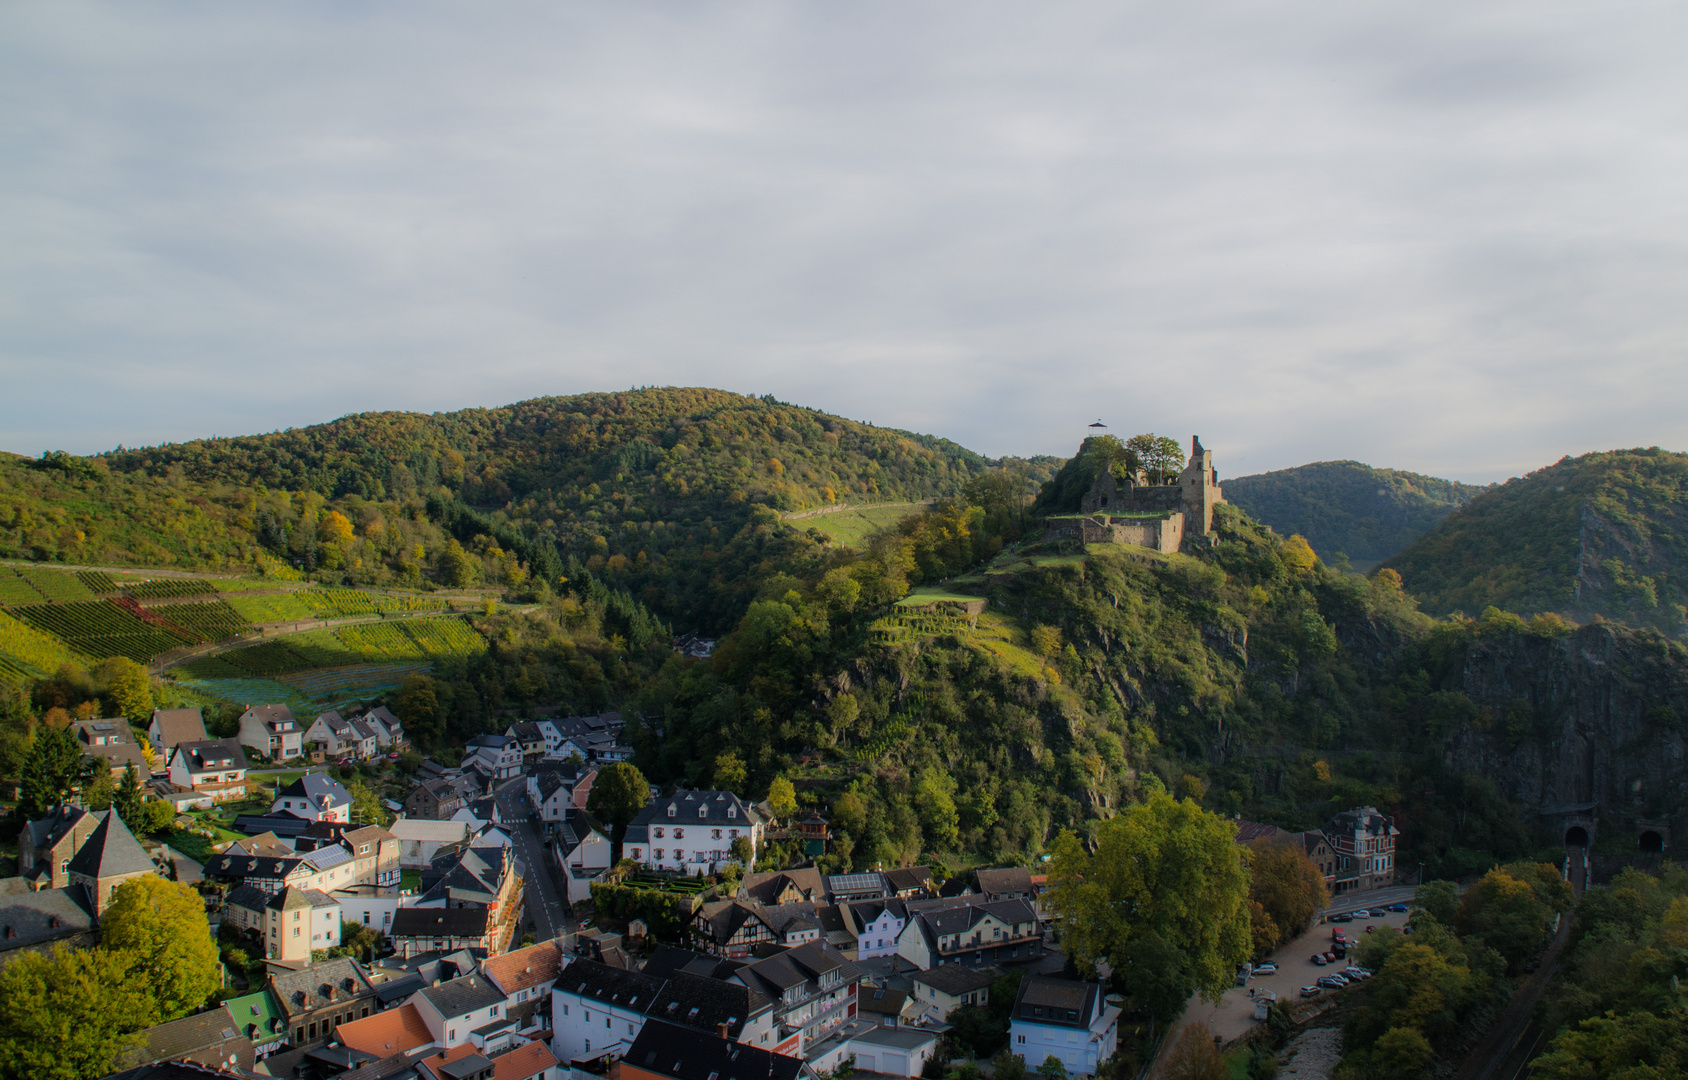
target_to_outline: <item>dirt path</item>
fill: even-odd
[[[782,515],[782,520],[801,520],[823,515],[851,511],[908,508],[927,506],[929,502],[907,502],[903,503],[841,505]]]
[[[1560,927],[1540,961],[1538,969],[1516,992],[1499,1019],[1469,1055],[1454,1080],[1489,1080],[1514,1051],[1531,1024],[1537,1004],[1551,980],[1559,970],[1559,958],[1570,934],[1572,919],[1568,912],[1560,921]],[[1579,851],[1571,859],[1571,883],[1576,896],[1580,898],[1587,884],[1587,853]]]

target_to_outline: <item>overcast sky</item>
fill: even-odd
[[[1069,453],[1094,418],[1118,431],[1203,436],[1223,477],[1342,457],[1470,480],[1496,480],[1583,451],[1644,444],[1688,449],[1688,9],[1678,3],[924,3],[234,3],[19,1],[0,6],[0,447],[32,455],[269,430],[379,409],[443,410],[632,385],[713,385],[948,437],[987,454]]]

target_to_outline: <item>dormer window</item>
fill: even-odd
[[[701,821],[706,818],[707,808],[701,805],[698,809],[698,817]]]
[[[671,818],[675,817],[677,813],[677,808],[673,803],[668,808],[668,816]]]
[[[736,806],[729,806],[727,812],[728,819],[736,819]]]

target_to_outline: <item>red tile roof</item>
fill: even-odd
[[[481,971],[507,995],[554,979],[559,975],[562,952],[554,942],[543,942],[511,952],[488,958],[482,962]]]
[[[434,1043],[433,1037],[415,1005],[407,1003],[398,1008],[377,1013],[371,1016],[339,1025],[336,1030],[336,1037],[342,1046],[383,1057],[405,1052]]]
[[[534,1039],[525,1045],[493,1059],[494,1065],[494,1080],[526,1080],[559,1063],[545,1042]]]

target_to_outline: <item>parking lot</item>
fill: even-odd
[[[1206,1023],[1212,1032],[1228,1042],[1242,1035],[1258,1022],[1254,1019],[1255,998],[1262,990],[1274,993],[1281,999],[1298,1000],[1301,987],[1313,985],[1319,976],[1338,973],[1355,959],[1352,949],[1348,958],[1327,966],[1317,966],[1309,959],[1313,953],[1329,950],[1334,929],[1342,929],[1352,943],[1367,937],[1367,926],[1373,927],[1372,933],[1396,933],[1406,923],[1406,913],[1379,911],[1379,915],[1344,923],[1321,923],[1277,950],[1269,959],[1278,965],[1277,973],[1250,978],[1247,987],[1233,987],[1224,994],[1217,1006],[1196,998],[1190,1003],[1165,1045],[1172,1045],[1178,1028],[1198,1021]],[[1410,888],[1392,888],[1341,899],[1332,905],[1333,914],[1358,909],[1363,904],[1377,904],[1380,909],[1387,904],[1407,901],[1414,890]],[[1327,996],[1333,992],[1325,989],[1320,996]]]

